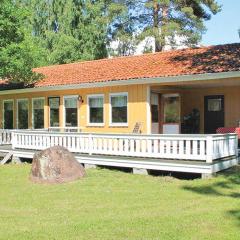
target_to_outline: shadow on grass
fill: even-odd
[[[203,184],[200,186],[184,186],[184,189],[187,190],[200,194],[206,194],[216,196],[230,197],[235,198],[239,198],[240,200],[240,166],[237,166],[233,168],[222,173],[218,173],[219,177],[223,177],[224,179],[220,181],[210,181],[204,182],[207,184]]]
[[[204,181],[202,185],[196,186],[186,186],[188,185],[183,186],[183,189],[189,191],[199,194],[203,195],[207,195],[221,197],[226,197],[230,198],[237,199],[239,200],[239,204],[240,206],[240,166],[237,166],[233,168],[222,173],[217,174],[224,180],[218,181],[207,181],[209,180]],[[238,209],[231,210],[226,213],[230,215],[231,216],[233,216],[238,220],[240,225],[240,208]]]

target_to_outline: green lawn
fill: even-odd
[[[169,177],[140,176],[113,170],[100,169],[88,170],[86,179],[75,182],[61,185],[37,185],[29,182],[28,177],[31,165],[8,165],[0,167],[0,238],[5,240],[14,239],[89,239],[99,239],[106,240],[129,239],[144,240],[153,239],[157,240],[176,239],[188,240],[193,239],[240,239],[240,168],[224,174],[210,180],[180,180]]]

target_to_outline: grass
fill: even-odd
[[[88,170],[86,179],[71,183],[59,185],[38,185],[31,183],[28,179],[30,165],[8,165],[0,167],[0,239],[59,239],[99,239],[108,240],[117,239],[145,240],[152,239],[156,240],[181,239],[185,240],[194,239],[239,239],[240,233],[240,167],[210,180],[180,180],[169,177],[140,176],[122,172],[103,169]]]

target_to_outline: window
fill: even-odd
[[[159,107],[158,107],[159,105],[158,100],[159,102],[158,94],[154,93],[152,93],[151,96],[151,109],[152,123],[158,123],[159,121]]]
[[[28,99],[19,99],[21,100],[17,100],[17,123],[18,123],[17,125],[18,129],[27,129],[28,127],[28,118],[29,106],[28,106],[29,104]]]
[[[89,95],[88,98],[88,105],[89,109],[88,118],[88,123],[91,124],[96,125],[103,124],[104,122],[104,96],[102,95]]]
[[[179,96],[175,95],[171,95],[167,96],[164,96],[164,123],[179,123],[180,119],[180,100]]]
[[[59,127],[59,114],[60,98],[58,97],[49,97],[49,101],[50,115],[50,127]]]
[[[13,100],[6,100],[4,101],[3,102],[3,113],[4,111],[3,118],[3,128],[6,129],[13,129],[13,109],[14,107]]]
[[[34,129],[39,129],[44,128],[44,98],[35,98],[37,99],[33,99],[32,106],[33,126]]]
[[[111,115],[111,119],[110,123],[113,125],[127,125],[128,121],[127,105],[128,101],[128,97],[127,93],[119,93],[115,94],[111,94],[110,97],[110,101],[111,107],[110,111]]]
[[[208,99],[208,111],[212,111],[214,112],[221,111],[222,107],[221,108],[222,104],[220,97],[219,99]]]
[[[77,127],[78,125],[78,97],[76,96],[68,96],[64,97],[65,117],[65,127]]]

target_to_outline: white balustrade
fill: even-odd
[[[11,144],[11,139],[12,137],[11,130],[0,129],[0,145],[4,145]]]
[[[76,133],[69,132],[69,133],[38,131],[32,131],[16,130],[12,132],[12,144],[13,148],[23,149],[42,150],[55,145],[60,145],[65,147],[70,151],[75,153],[98,154],[121,156],[168,159],[193,160],[212,162],[213,160],[235,155],[237,154],[237,138],[236,134],[216,134],[210,135],[192,134],[162,135],[158,134],[148,135],[124,134],[110,134]]]

